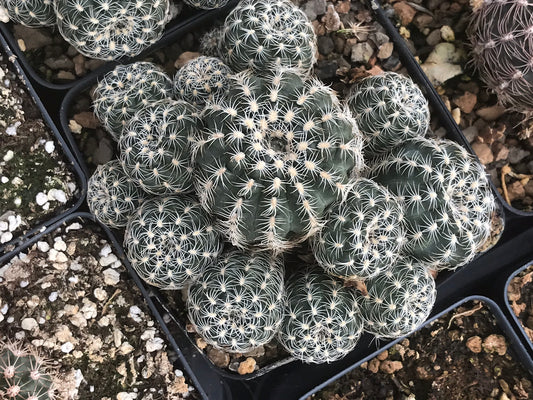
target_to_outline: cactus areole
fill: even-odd
[[[196,190],[203,206],[218,218],[218,227],[235,246],[267,248],[279,252],[292,247],[314,233],[320,226],[325,209],[345,191],[348,179],[362,167],[361,142],[356,126],[348,111],[342,110],[332,91],[315,80],[306,80],[297,74],[287,70],[278,70],[270,78],[258,78],[246,72],[231,77],[229,93],[223,98],[207,106],[204,113],[205,128],[196,142],[195,157]]]

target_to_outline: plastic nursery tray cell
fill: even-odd
[[[531,139],[524,138],[531,129],[531,122],[522,123],[524,116],[519,113],[510,111],[499,105],[496,94],[491,91],[480,77],[481,73],[474,68],[471,42],[466,32],[473,17],[473,9],[482,3],[465,2],[445,3],[424,0],[417,3],[417,9],[413,8],[411,3],[382,0],[385,13],[396,24],[395,31],[399,30],[410,53],[417,57],[427,75],[427,83],[436,88],[470,143],[489,173],[494,183],[503,193],[504,198],[518,209],[525,211],[533,211],[533,180],[523,181],[525,177],[533,175],[533,145]],[[495,24],[491,36],[498,35],[501,29],[512,29],[514,23],[519,24],[519,15],[527,16],[527,12],[523,13],[515,10],[509,24]],[[495,48],[495,52],[503,54],[514,54],[519,51],[502,48]],[[489,11],[485,11],[486,19],[482,26],[488,26],[492,23]],[[505,57],[498,59],[494,57],[494,61],[501,65],[506,65]],[[499,41],[498,46],[516,46],[511,42]],[[500,15],[492,19],[498,21],[508,20]],[[513,66],[507,65],[500,69],[509,69]],[[498,74],[496,64],[492,69]],[[510,7],[501,3],[501,8]],[[532,89],[524,89],[526,94]],[[493,7],[500,8],[496,2]],[[531,11],[531,4],[527,8]]]
[[[0,36],[0,42],[4,48],[0,50],[1,75],[0,104],[0,187],[0,260],[3,254],[14,250],[16,246],[80,206],[86,193],[86,179],[78,163],[66,144],[21,68],[4,40]]]
[[[485,297],[469,297],[443,311],[424,324],[419,330],[405,338],[396,340],[305,394],[300,399],[332,400],[337,398],[350,399],[368,398],[376,400],[390,398],[461,398],[470,399],[493,398],[529,398],[533,393],[532,373],[533,362],[502,312],[494,302]]]
[[[0,31],[13,50],[31,79],[41,87],[52,90],[67,90],[76,84],[81,78],[94,75],[111,69],[115,64],[130,62],[130,59],[107,62],[86,57],[80,54],[61,37],[58,30],[51,27],[31,28],[10,22],[8,23],[0,23]],[[184,4],[179,0],[171,0],[171,9],[181,10],[178,15],[167,23],[162,38],[133,59],[138,59],[166,44],[171,36],[178,31],[189,31],[196,27],[205,23],[211,15],[218,14],[220,10],[203,10],[195,9]],[[234,7],[237,1],[231,0],[222,10],[226,11]]]
[[[524,342],[533,355],[533,309],[531,308],[533,305],[533,260],[531,260],[523,266],[512,273],[509,277],[506,283],[504,297],[506,306],[509,314],[515,325],[519,330]]]
[[[94,221],[93,215],[85,213],[73,213],[48,228],[44,236],[34,238],[9,258],[0,262],[0,341],[19,340],[24,344],[36,348],[61,376],[60,390],[77,398],[115,398],[120,393],[149,398],[208,397],[197,381],[173,338],[169,337],[161,318],[154,306],[144,286],[127,263],[123,263],[124,256],[111,232]]]

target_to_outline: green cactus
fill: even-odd
[[[174,91],[176,99],[183,100],[197,107],[203,108],[208,101],[212,101],[221,96],[228,90],[230,70],[219,58],[201,56],[186,63],[176,74],[174,78]]]
[[[375,163],[369,172],[369,177],[387,188],[404,201],[407,232],[407,241],[404,252],[436,269],[455,268],[469,262],[475,254],[477,249],[488,239],[491,227],[491,218],[495,208],[495,200],[483,168],[476,158],[459,145],[449,140],[441,140],[421,138],[413,138],[408,140]]]
[[[410,138],[418,136],[424,136],[428,130],[430,118],[428,103],[418,86],[409,78],[393,72],[386,72],[382,74],[365,78],[353,86],[347,99],[347,103],[365,140],[365,156],[370,158],[388,151]]]
[[[368,294],[358,296],[360,307],[365,323],[365,330],[379,338],[397,338],[409,334],[422,324],[428,317],[434,304],[436,297],[435,282],[426,265],[403,258],[396,262],[393,266],[382,273],[365,281]]]
[[[195,107],[185,102],[168,99],[164,99],[147,105],[136,113],[134,118],[129,121],[119,142],[120,157],[124,170],[128,176],[146,192],[155,195],[166,195],[176,193],[185,193],[193,190],[192,178],[193,174],[190,151],[193,138],[201,124]]]
[[[343,200],[332,205],[327,215],[324,227],[312,240],[313,253],[320,266],[329,274],[347,280],[364,280],[382,273],[396,261],[405,243],[406,239],[403,212],[403,206],[387,189],[368,179],[357,179]]]
[[[53,400],[55,397],[55,389],[52,380],[52,376],[43,359],[36,353],[15,343],[0,343],[0,397],[6,400],[10,399],[17,400]]]
[[[282,263],[279,258],[274,258],[266,253],[248,253],[232,250],[224,253],[215,264],[208,266],[200,279],[189,287],[187,305],[189,318],[198,333],[211,345],[229,352],[246,352],[269,342],[275,335],[283,318],[284,282],[284,271]]]
[[[56,22],[56,16],[52,0],[0,0],[0,6],[4,7],[7,11],[11,20],[16,23],[31,27],[54,26]]]
[[[115,1],[103,0],[55,0],[54,3],[59,31],[65,40],[85,56],[105,60],[113,60],[137,55],[160,38],[168,18],[169,10],[169,0],[119,0]]]
[[[116,142],[120,139],[125,125],[134,116],[136,112],[150,103],[172,97],[173,87],[171,79],[157,66],[148,62],[137,62],[125,65],[119,65],[105,75],[98,83],[93,95],[94,99],[93,106],[95,114]]]
[[[499,0],[497,1],[483,1],[477,9],[473,12],[467,32],[472,48],[472,61],[480,76],[487,86],[496,93],[500,102],[514,110],[524,113],[530,117],[533,115],[533,55],[533,43],[531,39],[531,32],[533,32],[533,4],[529,1],[507,0]]]
[[[201,37],[200,41],[200,45],[199,52],[205,56],[210,57],[216,57],[223,60],[224,56],[220,47],[220,41],[223,35],[224,30],[224,26],[217,26],[208,31]]]
[[[208,104],[203,113],[205,128],[195,144],[195,187],[203,206],[218,219],[218,226],[232,244],[242,248],[255,246],[281,252],[294,246],[316,232],[327,207],[341,196],[350,177],[362,169],[361,141],[355,124],[349,113],[341,108],[332,90],[315,80],[307,80],[288,70],[279,70],[270,78],[260,78],[245,72],[230,77],[230,89],[227,95],[216,102]]]
[[[184,3],[192,7],[200,9],[210,10],[220,8],[224,6],[228,3],[229,0],[184,0]]]
[[[287,296],[285,316],[278,335],[278,340],[291,355],[307,363],[317,363],[332,362],[342,358],[355,347],[363,330],[363,323],[356,297],[356,292],[354,288],[344,286],[342,281],[326,274],[319,267],[315,266],[298,272],[289,278],[287,284]]]
[[[146,194],[127,176],[118,160],[112,160],[103,165],[99,165],[91,177],[88,181],[87,198],[87,202],[91,213],[95,215],[98,220],[109,227],[114,228],[125,227],[130,216],[135,212],[146,196]]]
[[[250,68],[257,74],[265,73],[279,66],[296,68],[307,75],[315,62],[316,38],[313,28],[303,11],[288,0],[242,0],[226,18],[224,26],[224,33],[220,43],[221,51],[228,66],[236,73]]]
[[[124,245],[127,256],[132,266],[142,279],[151,285],[164,289],[180,289],[185,287],[202,275],[203,270],[215,260],[222,248],[222,243],[218,235],[212,227],[210,218],[202,209],[198,202],[191,196],[185,195],[153,198],[144,202],[129,220],[125,230]]]

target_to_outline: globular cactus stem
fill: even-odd
[[[56,22],[56,16],[52,0],[0,0],[0,6],[4,7],[8,12],[10,19],[15,22],[27,26],[32,27],[53,26]]]

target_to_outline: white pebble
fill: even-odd
[[[4,154],[3,160],[6,162],[10,161],[14,156],[14,152],[12,150],[8,150],[5,155]]]
[[[76,387],[79,387],[82,382],[83,382],[84,378],[82,373],[80,369],[77,369],[75,372],[75,383]]]
[[[109,255],[112,251],[111,245],[107,244],[100,250],[99,254],[101,257],[105,257]]]
[[[16,197],[13,201],[13,202],[17,207],[21,205],[22,203],[22,199],[20,197]]]
[[[118,392],[116,399],[119,400],[133,400],[137,398],[137,393],[130,392],[132,393],[124,392],[120,392],[119,394]]]
[[[97,288],[95,289],[94,289],[93,293],[96,299],[100,301],[104,301],[107,297],[107,292],[102,288]]]
[[[21,225],[22,220],[20,215],[15,215],[17,216],[11,215],[8,218],[9,227],[9,231],[13,232],[14,231]]]
[[[55,250],[60,251],[66,251],[67,247],[66,243],[60,238],[57,238],[59,239],[55,241],[53,246]]]
[[[15,136],[17,133],[17,129],[21,124],[20,120],[14,123],[16,124],[14,124],[6,128],[6,134],[10,136]]]
[[[50,294],[48,298],[49,301],[52,302],[56,301],[58,297],[58,292],[55,291],[51,293]]]
[[[0,237],[0,243],[4,243],[8,242],[13,238],[13,234],[10,232],[4,232]]]
[[[174,372],[174,374],[178,377],[182,377],[183,375],[183,371],[182,371],[178,369],[177,368]]]
[[[29,331],[30,331],[36,328],[38,325],[37,321],[33,318],[26,318],[21,321],[21,325],[22,329]]]
[[[0,179],[1,182],[4,183],[4,184],[9,182],[9,178],[5,177],[7,176],[2,176]]]
[[[131,306],[129,310],[129,315],[134,321],[139,323],[142,322],[142,318],[141,317],[143,314],[142,310],[137,306],[133,305],[135,306]]]
[[[110,265],[117,261],[118,260],[117,256],[111,253],[111,254],[101,258],[99,262],[101,266],[105,267]]]
[[[42,317],[41,317],[38,322],[40,325],[44,324],[46,321],[46,319]]]
[[[163,348],[164,342],[162,338],[156,337],[152,339],[151,339],[146,342],[146,350],[149,352],[160,350]]]
[[[20,283],[20,287],[23,288],[27,287],[29,284],[29,282],[25,280],[22,280]]]
[[[15,334],[15,338],[18,340],[22,340],[24,339],[26,335],[24,331],[20,331]]]
[[[4,315],[8,312],[9,308],[8,304],[4,304],[4,306],[0,309],[0,313],[4,314]]]
[[[12,323],[14,322],[14,318],[13,316],[9,316],[7,319],[7,323]]]
[[[60,189],[51,189],[48,194],[49,199],[51,196],[52,198],[52,199],[64,204],[65,202],[66,204],[67,200],[66,195],[64,191]]]
[[[41,284],[41,289],[46,289],[52,286],[53,285],[49,282],[45,282]]]
[[[109,268],[103,271],[104,277],[104,282],[108,285],[117,285],[120,280],[120,273],[115,270],[111,268]]]
[[[68,279],[70,283],[77,284],[79,281],[78,276],[71,276],[73,277],[69,277]]]
[[[36,196],[36,202],[39,206],[43,206],[47,201],[48,203],[48,196],[42,192],[39,192]]]
[[[67,233],[71,230],[78,230],[82,228],[81,224],[77,222],[73,223],[64,229],[66,233],[67,231]]]
[[[0,231],[4,231],[8,230],[8,226],[9,226],[7,222],[5,221],[0,221]]]
[[[143,332],[141,336],[141,340],[145,340],[152,339],[155,337],[155,329],[149,329],[144,332]]]
[[[48,243],[43,241],[39,241],[38,243],[37,241],[37,247],[39,251],[44,252],[48,252],[50,249],[50,247]]]
[[[61,347],[61,351],[68,354],[69,353],[74,349],[74,345],[70,342],[65,342]]]
[[[14,186],[18,186],[23,184],[25,182],[19,177],[14,177],[11,182]]]
[[[55,146],[54,142],[50,141],[47,141],[44,147],[46,152],[50,154],[51,153],[55,150]]]

